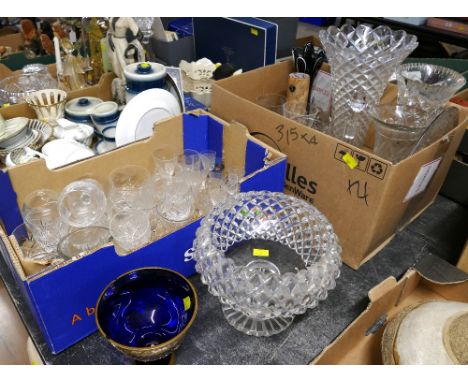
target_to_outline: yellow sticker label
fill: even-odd
[[[189,296],[188,296],[184,298],[183,301],[185,311],[189,310],[191,306],[191,300]]]
[[[345,153],[342,158],[345,163],[352,169],[356,168],[358,164],[358,163],[355,158],[348,153]]]
[[[254,248],[253,252],[253,256],[262,257],[269,257],[269,250],[265,249],[260,249]]]
[[[259,33],[257,29],[253,28],[250,29],[251,34],[258,37]]]

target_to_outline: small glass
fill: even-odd
[[[181,179],[185,179],[187,183],[191,186],[195,193],[199,192],[203,186],[205,180],[208,173],[208,171],[204,170],[204,166],[209,164],[205,161],[202,161],[202,155],[198,152],[194,150],[186,149],[183,154],[178,156],[178,162],[179,166],[175,174],[177,178]]]
[[[324,131],[324,125],[320,119],[320,110],[312,105],[309,105],[309,112],[307,109],[307,104],[299,102],[295,102],[291,101],[284,104],[284,116],[290,119],[320,131]]]
[[[27,195],[24,201],[23,208],[23,217],[25,225],[31,232],[36,242],[47,252],[52,252],[56,251],[58,243],[67,230],[66,225],[62,222],[59,214],[57,201],[58,197],[56,191],[45,189],[39,189]]]
[[[121,210],[128,209],[139,209],[145,210],[154,207],[155,203],[155,194],[153,185],[153,181],[148,170],[143,167],[135,165],[128,165],[116,169],[110,174],[109,179],[110,186],[109,193],[109,198],[113,209]]]
[[[162,196],[160,204],[157,207],[158,214],[165,219],[174,222],[184,222],[192,217],[194,210],[194,203],[195,195],[191,184],[182,178],[175,178],[169,186],[162,191]]]
[[[177,163],[177,156],[173,152],[167,145],[156,150],[152,153],[153,161],[155,169],[154,174],[157,177],[170,177],[174,175],[175,170]]]
[[[273,93],[274,94],[267,94],[261,95],[256,98],[256,103],[263,107],[282,115],[283,113],[283,106],[286,102],[286,98],[285,96],[281,94],[277,94]]]
[[[58,199],[58,206],[60,215],[64,222],[73,227],[86,227],[98,224],[104,224],[106,219],[107,201],[104,191],[99,183],[93,179],[88,178],[73,182],[66,186],[63,190]]]
[[[115,214],[110,221],[110,232],[114,240],[114,244],[124,252],[131,252],[142,247],[151,241],[151,229],[149,216],[147,214],[137,210],[124,210]]]
[[[47,252],[35,241],[31,232],[30,232],[25,224],[21,224],[14,229],[11,235],[14,236],[21,250],[22,260],[31,261],[31,262],[43,265],[47,265],[59,258],[58,254],[55,252]]]
[[[212,150],[204,150],[200,152],[200,157],[202,170],[205,171],[210,172],[215,170],[216,164],[216,151]]]

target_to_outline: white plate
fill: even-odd
[[[176,98],[172,94],[165,90],[159,89],[150,89],[142,92],[135,96],[126,106],[123,110],[117,123],[115,140],[117,147],[128,144],[135,141],[149,137],[153,134],[153,125],[157,122],[163,119],[180,114],[181,110],[180,106]]]

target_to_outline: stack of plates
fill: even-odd
[[[50,126],[38,120],[33,120],[29,119],[25,125],[13,131],[13,134],[4,133],[0,138],[0,157],[3,161],[9,153],[14,150],[25,147],[28,147],[34,150],[40,149],[52,134],[52,130]]]

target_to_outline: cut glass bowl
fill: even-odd
[[[232,326],[247,334],[257,336],[268,336],[281,332],[291,324],[295,315],[302,314],[309,308],[317,306],[319,300],[324,300],[327,296],[328,290],[335,288],[335,279],[339,276],[341,263],[341,247],[330,223],[316,208],[299,199],[284,194],[264,191],[258,192],[240,193],[217,206],[202,220],[194,242],[194,258],[196,262],[196,269],[201,275],[202,282],[208,285],[209,291],[220,299],[225,317]],[[255,257],[255,250],[242,252],[242,248],[258,242],[262,240],[264,245],[276,245],[276,249],[267,253],[267,257]]]

